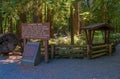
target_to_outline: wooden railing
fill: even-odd
[[[79,58],[83,58],[84,56],[84,52],[86,51],[84,51],[86,48],[86,46],[72,45],[51,45],[51,58],[60,57],[66,57],[75,58],[73,57],[77,58],[75,57]]]
[[[113,44],[102,44],[98,45],[90,45],[92,46],[88,45],[87,46],[87,58],[90,58],[88,59],[93,58],[99,57],[105,55],[112,55],[113,49],[112,51],[113,47],[112,49]]]
[[[107,44],[93,45],[89,46],[91,45],[86,45],[82,46],[78,45],[49,45],[49,57],[52,59],[58,57],[63,57],[78,58],[82,58],[87,57],[89,59],[99,57],[105,55],[112,55],[113,51],[113,47],[114,47],[113,43],[109,44]],[[44,55],[44,48],[41,48],[41,53],[42,51]]]

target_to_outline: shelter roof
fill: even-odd
[[[81,27],[81,30],[112,30],[114,29],[107,24],[105,23],[98,23],[96,24],[95,24],[87,26]]]

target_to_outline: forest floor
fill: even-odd
[[[21,60],[22,56],[18,54],[19,55],[12,55],[8,57],[2,56],[0,56],[0,79],[120,79],[120,43],[116,48],[116,52],[114,52],[112,56],[103,56],[99,58],[93,59],[90,60],[85,58],[83,59],[65,59],[65,58],[49,60],[51,61],[48,63],[43,62],[45,61],[41,61],[41,63],[39,65],[35,66],[25,64],[21,64]]]

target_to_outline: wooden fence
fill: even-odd
[[[73,45],[51,45],[51,58],[60,57],[64,57],[77,58],[83,58],[84,57],[84,53],[86,49],[86,47],[85,46]]]
[[[90,45],[79,46],[81,45],[49,45],[49,58],[51,58],[52,59],[58,57],[56,58],[61,57],[78,58],[81,58],[88,57],[86,58],[90,59],[98,57],[105,55],[112,55],[114,47],[113,43],[109,44],[105,44],[93,45],[90,46]],[[44,55],[44,50],[42,47],[42,51]]]
[[[93,58],[99,57],[105,55],[111,55],[113,51],[112,49],[114,48],[112,48],[113,44],[101,44],[99,45],[90,45],[92,46],[88,45],[87,46],[87,58],[90,58],[88,59]]]

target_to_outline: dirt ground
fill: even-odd
[[[116,52],[114,52],[112,56],[104,56],[99,58],[93,59],[90,60],[85,58],[83,59],[65,59],[65,58],[49,60],[51,61],[49,63],[45,63],[44,60],[41,60],[41,62],[38,66],[34,66],[29,64],[22,64],[21,61],[22,55],[21,57],[20,53],[14,54],[10,54],[10,56],[0,56],[0,79],[120,79],[120,46],[119,44],[116,48]]]

